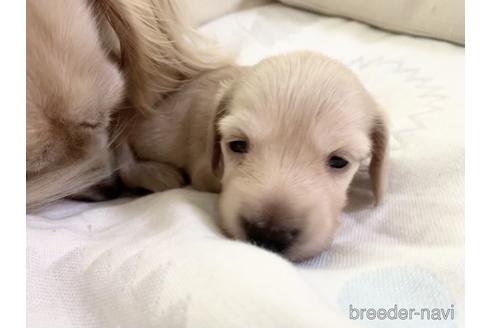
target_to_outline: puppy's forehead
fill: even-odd
[[[344,129],[367,130],[373,104],[371,99],[355,75],[341,64],[322,55],[305,52],[301,53],[272,57],[261,62],[247,71],[237,82],[230,102],[231,114],[239,121],[248,122],[248,128],[258,134],[270,133],[276,130],[296,127],[295,133],[308,133],[316,129],[319,134],[329,134],[333,131]]]

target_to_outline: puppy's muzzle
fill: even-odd
[[[242,225],[246,235],[247,240],[253,244],[278,253],[281,253],[289,248],[296,240],[299,234],[299,229],[292,228],[280,227],[268,221],[266,221],[260,218],[241,218]]]

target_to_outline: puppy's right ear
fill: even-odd
[[[222,82],[217,95],[217,105],[215,114],[211,125],[209,128],[209,139],[207,139],[211,141],[211,169],[213,173],[216,177],[221,177],[223,172],[223,160],[221,148],[221,137],[218,125],[221,119],[225,117],[227,113],[231,98],[232,91],[231,91],[233,80],[227,80]]]

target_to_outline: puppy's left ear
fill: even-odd
[[[389,130],[386,115],[379,109],[373,120],[370,135],[372,144],[371,159],[369,169],[371,180],[373,193],[375,197],[375,202],[377,206],[382,200],[388,184],[388,177],[389,161],[388,157],[389,147]]]

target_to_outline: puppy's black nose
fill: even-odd
[[[252,243],[261,247],[275,252],[280,253],[290,247],[296,239],[299,233],[299,229],[292,229],[282,228],[267,224],[263,224],[264,221],[251,219],[242,219],[242,224],[248,240]]]

